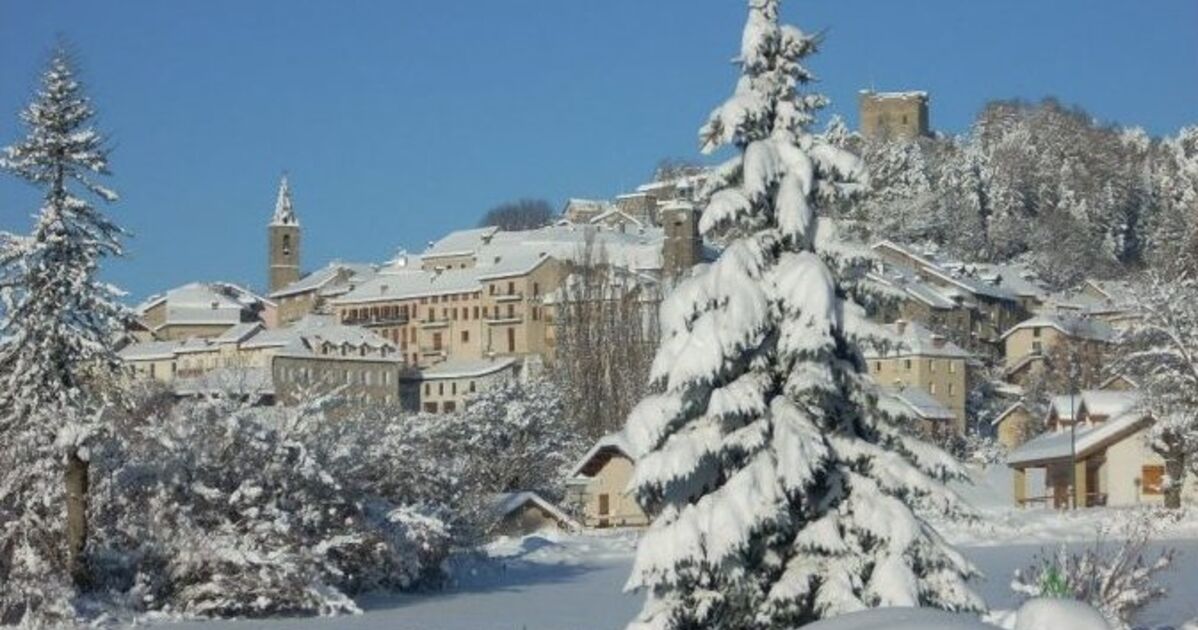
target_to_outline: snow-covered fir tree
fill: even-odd
[[[96,278],[103,258],[120,254],[120,229],[93,205],[92,198],[112,203],[117,195],[94,178],[108,173],[108,153],[101,135],[91,127],[94,110],[75,75],[69,55],[61,48],[53,54],[33,101],[21,114],[28,136],[2,151],[0,167],[43,190],[43,200],[30,235],[4,234],[0,241],[0,297],[3,317],[0,321],[0,524],[0,584],[0,621],[22,618],[52,619],[70,614],[65,604],[70,573],[79,571],[85,523],[75,520],[66,527],[67,497],[63,484],[64,470],[72,487],[70,501],[85,501],[87,476],[85,438],[93,432],[97,403],[88,382],[116,362],[110,343],[121,326],[125,311],[118,301],[119,291]],[[86,512],[77,502],[71,513],[76,520]]]
[[[916,505],[953,511],[960,505],[939,479],[957,466],[947,455],[909,436],[880,413],[855,340],[867,326],[821,255],[823,236],[816,207],[835,195],[838,185],[861,175],[859,160],[807,131],[825,98],[799,89],[813,79],[802,60],[816,50],[817,37],[778,23],[779,0],[751,0],[738,61],[742,73],[733,96],[715,110],[699,134],[705,153],[731,146],[738,154],[713,172],[700,225],[704,235],[723,234],[729,243],[718,260],[681,282],[661,307],[663,339],[652,373],[664,392],[645,398],[630,415],[625,432],[638,458],[631,487],[654,521],[641,539],[628,587],[647,591],[647,599],[632,628],[781,628],[872,606],[932,606],[955,610],[978,610],[984,606],[966,583],[973,570],[915,511]]]

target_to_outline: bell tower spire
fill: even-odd
[[[285,173],[279,185],[274,213],[268,227],[268,263],[269,291],[274,292],[300,279],[300,245],[301,231],[299,222],[294,211],[290,186]]]

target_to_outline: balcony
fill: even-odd
[[[354,317],[347,315],[342,319],[342,323],[348,325],[354,325],[368,327],[398,326],[408,324],[409,318],[405,315],[400,314],[390,315],[384,315],[380,313]]]
[[[522,301],[524,297],[522,293],[509,293],[507,294],[502,294],[493,296],[493,300],[497,302],[511,302]]]
[[[426,320],[428,319],[420,321],[419,323],[422,328],[439,328],[449,326],[450,320],[446,319],[442,319]]]

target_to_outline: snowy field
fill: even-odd
[[[500,539],[486,549],[490,560],[463,563],[456,587],[433,595],[368,598],[360,602],[366,613],[354,617],[205,622],[164,624],[164,628],[215,630],[260,628],[410,630],[608,630],[620,627],[638,611],[643,597],[621,592],[630,571],[636,543],[636,531],[607,531],[570,535],[549,532],[520,539]],[[982,516],[976,523],[938,523],[943,533],[986,574],[975,586],[994,610],[1013,609],[1019,603],[1008,586],[1013,570],[1027,566],[1038,552],[1062,544],[1080,544],[1092,541],[1097,525],[1118,515],[1115,510],[1098,509],[1067,513],[1044,510],[1013,510],[1005,501],[1004,475],[1000,471],[977,479],[978,484],[961,492],[976,505]],[[1170,589],[1169,597],[1148,607],[1137,621],[1145,627],[1177,626],[1198,616],[1198,518],[1192,518],[1163,532],[1158,547],[1172,546],[1181,553],[1163,579]]]

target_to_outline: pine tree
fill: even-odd
[[[0,241],[0,294],[4,313],[0,323],[0,524],[0,583],[6,583],[6,595],[0,595],[0,619],[13,616],[61,615],[65,580],[59,579],[57,591],[38,581],[36,575],[78,573],[86,531],[87,449],[80,446],[95,425],[88,419],[96,413],[88,381],[116,361],[110,343],[126,312],[117,300],[120,292],[96,278],[102,259],[119,254],[121,230],[93,206],[87,195],[113,202],[117,195],[93,180],[93,175],[108,175],[107,152],[102,136],[89,126],[95,112],[75,76],[69,55],[61,48],[54,53],[33,102],[21,113],[29,135],[3,152],[0,166],[41,189],[45,195],[31,235],[4,234]],[[68,488],[61,488],[65,463]],[[58,592],[56,603],[45,594]],[[64,511],[71,520],[64,529]]]
[[[913,510],[916,505],[952,510],[959,505],[939,479],[957,466],[947,455],[910,437],[880,413],[855,340],[866,325],[822,256],[826,237],[815,211],[862,171],[857,159],[807,131],[826,99],[798,89],[813,79],[801,62],[816,49],[818,38],[778,23],[779,0],[751,0],[738,61],[742,72],[734,95],[715,110],[699,134],[705,153],[732,146],[738,155],[714,171],[700,225],[705,235],[725,235],[729,244],[715,263],[700,267],[678,285],[661,308],[663,339],[652,373],[663,392],[640,401],[624,429],[638,458],[631,487],[654,521],[640,541],[628,588],[648,590],[645,606],[630,628],[778,628],[874,606],[902,605],[976,611],[983,606],[965,582],[974,570]]]

